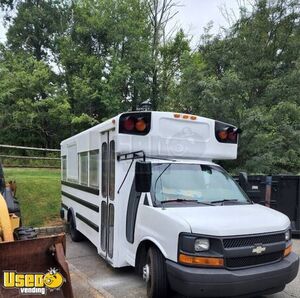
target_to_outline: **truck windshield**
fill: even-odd
[[[152,164],[152,192],[154,195],[156,205],[159,205],[170,202],[190,202],[194,204],[200,203],[198,204],[204,203],[209,205],[229,203],[237,204],[243,204],[250,203],[250,201],[231,177],[221,168],[212,165],[182,164],[161,163],[161,164]]]

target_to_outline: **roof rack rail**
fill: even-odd
[[[119,161],[130,160],[138,159],[142,158],[144,162],[146,158],[145,152],[144,154],[144,151],[140,150],[141,151],[136,151],[123,154],[119,154],[117,157],[118,162]]]

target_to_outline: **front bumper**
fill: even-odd
[[[167,260],[166,263],[168,278],[171,288],[183,295],[195,297],[230,297],[246,295],[274,293],[283,289],[287,283],[291,282],[297,275],[299,267],[299,257],[294,253],[292,253],[279,262],[246,269],[234,270],[207,268],[203,268],[187,267],[171,261]]]

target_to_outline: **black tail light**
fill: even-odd
[[[151,112],[140,112],[136,113],[132,112],[134,113],[125,113],[120,116],[119,123],[119,133],[129,134],[140,135],[146,135],[149,133],[151,126]]]
[[[238,136],[241,132],[241,129],[235,127],[225,123],[217,121],[215,121],[215,135],[217,140],[222,143],[231,143],[236,144],[238,140]]]

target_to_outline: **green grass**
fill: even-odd
[[[60,221],[59,216],[60,204],[61,200],[60,193],[60,170],[54,169],[45,169],[15,168],[5,168],[4,171],[5,181],[15,180],[17,183],[17,187],[16,196],[20,203],[22,219],[24,225],[38,227],[36,226],[52,225],[57,223]]]

